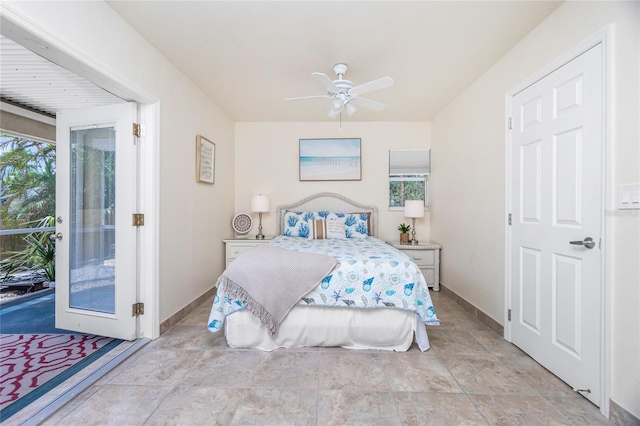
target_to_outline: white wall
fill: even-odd
[[[277,225],[275,210],[276,206],[294,202],[318,192],[337,192],[361,203],[377,206],[379,213],[378,236],[384,240],[399,240],[397,226],[402,222],[407,222],[401,211],[390,212],[388,208],[388,149],[430,148],[430,124],[425,122],[343,122],[342,132],[337,121],[326,122],[254,123],[236,123],[235,212],[250,212],[250,201],[253,194],[263,193],[270,197],[271,213],[263,216],[263,234],[275,235]],[[299,182],[299,142],[300,138],[361,138],[362,181],[324,182]],[[425,218],[416,220],[416,239],[425,241],[429,239],[429,213],[425,212]],[[257,214],[253,214],[255,225],[250,234],[255,235],[257,231]]]
[[[4,3],[39,28],[54,35],[66,45],[103,67],[106,73],[112,74],[159,99],[161,113],[159,130],[160,136],[159,219],[159,296],[160,304],[159,321],[163,321],[212,287],[225,266],[222,239],[228,235],[227,229],[216,224],[229,222],[233,215],[234,145],[234,125],[231,119],[186,77],[104,2],[27,2],[13,1]],[[215,186],[195,183],[195,142],[197,134],[202,134],[216,144],[216,177]],[[155,220],[147,216],[149,224]]]
[[[504,264],[504,169],[505,123],[504,96],[505,92],[568,50],[610,23],[615,23],[613,78],[615,82],[613,108],[614,117],[613,169],[608,176],[613,185],[640,182],[639,80],[640,2],[566,2],[535,29],[435,118],[432,123],[432,171],[431,226],[433,239],[442,244],[441,282],[501,323],[503,318]],[[613,226],[613,268],[609,273],[613,297],[612,399],[636,416],[640,416],[640,265],[640,216],[637,211],[624,213],[617,210],[605,212]]]

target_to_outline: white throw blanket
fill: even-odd
[[[334,257],[321,254],[291,251],[267,244],[258,246],[241,255],[229,265],[217,282],[218,288],[224,288],[226,292],[241,300],[245,308],[261,320],[265,325],[271,334],[277,334],[281,321],[285,318],[289,311],[302,297],[313,289],[334,269],[338,262]]]

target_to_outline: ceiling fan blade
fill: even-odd
[[[364,98],[355,97],[350,100],[350,103],[355,105],[358,106],[370,109],[376,111],[381,111],[385,108],[385,104],[384,104]]]
[[[287,98],[284,100],[301,100],[305,99],[322,98],[331,98],[331,96],[327,95],[317,95],[315,96],[311,96],[297,97]]]
[[[330,92],[338,93],[340,90],[333,82],[328,76],[322,73],[315,72],[311,74],[311,75]]]
[[[389,77],[385,77],[357,86],[351,89],[350,92],[353,95],[357,95],[365,93],[390,87],[394,86],[394,80]]]

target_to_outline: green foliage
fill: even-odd
[[[3,229],[12,229],[21,228],[30,223],[37,223],[42,217],[55,215],[55,145],[8,134],[0,133],[0,223]]]
[[[0,229],[15,229],[54,226],[56,180],[55,179],[55,145],[5,133],[0,133]],[[48,239],[48,232],[36,232],[26,236],[12,235],[1,237],[2,250],[0,266],[0,282],[10,279],[14,274],[36,268],[50,280],[55,279],[55,244]]]
[[[398,227],[397,229],[402,233],[408,233],[410,230],[411,226],[403,223],[401,223]]]
[[[407,180],[405,181],[391,180],[389,194],[390,194],[389,205],[391,207],[404,207],[404,200],[426,200],[426,180]]]
[[[0,282],[4,282],[10,279],[17,273],[32,270],[36,270],[43,275],[48,281],[55,281],[55,243],[50,240],[49,236],[49,232],[36,232],[26,235],[24,239],[27,245],[25,249],[12,253],[10,257],[0,262]],[[55,220],[53,216],[48,216],[36,222],[38,227],[51,227],[55,225]]]

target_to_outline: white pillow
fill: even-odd
[[[345,224],[343,221],[339,220],[326,220],[327,236],[328,239],[346,239]]]

